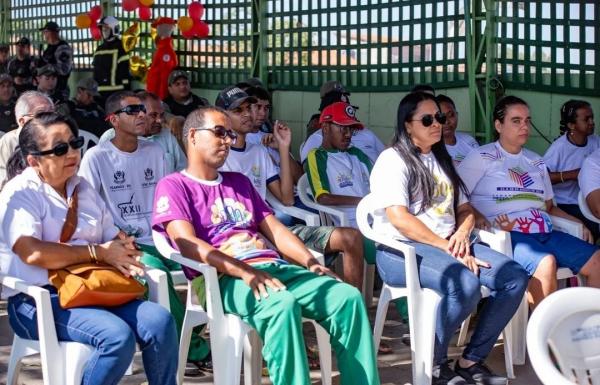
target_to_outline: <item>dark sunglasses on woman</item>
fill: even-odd
[[[67,143],[59,143],[49,150],[33,152],[29,153],[32,155],[37,156],[51,155],[52,154],[56,156],[62,156],[68,153],[69,146],[75,150],[82,148],[85,142],[84,136],[80,136],[72,139]]]
[[[438,123],[442,124],[442,125],[446,123],[446,118],[447,118],[445,114],[440,112],[438,112],[434,115],[428,114],[422,116],[421,119],[414,119],[410,121],[421,121],[424,127],[428,127],[432,125],[435,119]]]

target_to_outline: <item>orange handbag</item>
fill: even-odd
[[[85,306],[118,306],[131,301],[144,295],[145,287],[134,278],[125,276],[114,267],[105,264],[89,263],[83,263],[69,266],[59,269],[48,271],[50,282],[58,291],[60,305],[64,308],[69,308]],[[75,231],[77,224],[77,187],[70,200],[65,223],[62,228],[60,240],[63,243],[68,241]]]

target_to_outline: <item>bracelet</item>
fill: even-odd
[[[562,170],[560,173],[560,178],[562,183],[564,183],[563,174]]]
[[[95,244],[89,244],[87,245],[91,260],[92,263],[97,264],[98,262],[97,256],[95,248]]]

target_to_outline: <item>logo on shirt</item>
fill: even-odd
[[[336,182],[340,188],[350,187],[353,186],[353,181],[352,176],[353,175],[340,173],[341,174],[338,174],[336,178]]]
[[[169,200],[168,196],[162,196],[157,200],[156,205],[156,211],[158,214],[162,214],[166,212],[169,208],[170,207]]]
[[[114,183],[119,184],[121,184],[125,182],[125,175],[124,171],[118,170],[113,175],[114,179]]]
[[[508,170],[508,174],[512,181],[521,187],[526,188],[534,184],[534,182],[530,175],[525,171],[518,167],[515,167]]]
[[[148,181],[153,179],[154,178],[154,174],[152,169],[150,168],[146,168],[144,172],[145,180],[147,180]]]
[[[116,205],[120,211],[120,215],[123,220],[127,220],[129,218],[137,218],[145,216],[142,209],[141,205],[133,203],[134,199],[134,194],[132,194],[128,202],[123,202]]]
[[[242,203],[230,198],[217,198],[211,208],[211,222],[216,225],[224,223],[233,223],[239,225],[248,225],[252,219],[252,213],[248,211]]]

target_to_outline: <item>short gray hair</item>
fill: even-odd
[[[27,115],[31,115],[36,106],[39,105],[39,100],[43,100],[49,104],[49,105],[54,106],[53,102],[49,96],[41,92],[32,90],[24,92],[17,100],[15,107],[15,117],[17,122],[23,117]]]
[[[205,118],[206,114],[210,112],[214,112],[221,113],[226,116],[229,121],[230,118],[228,114],[224,109],[216,106],[203,106],[191,112],[187,117],[183,126],[182,135],[183,138],[187,138],[189,133],[190,129],[195,128],[205,128]]]

